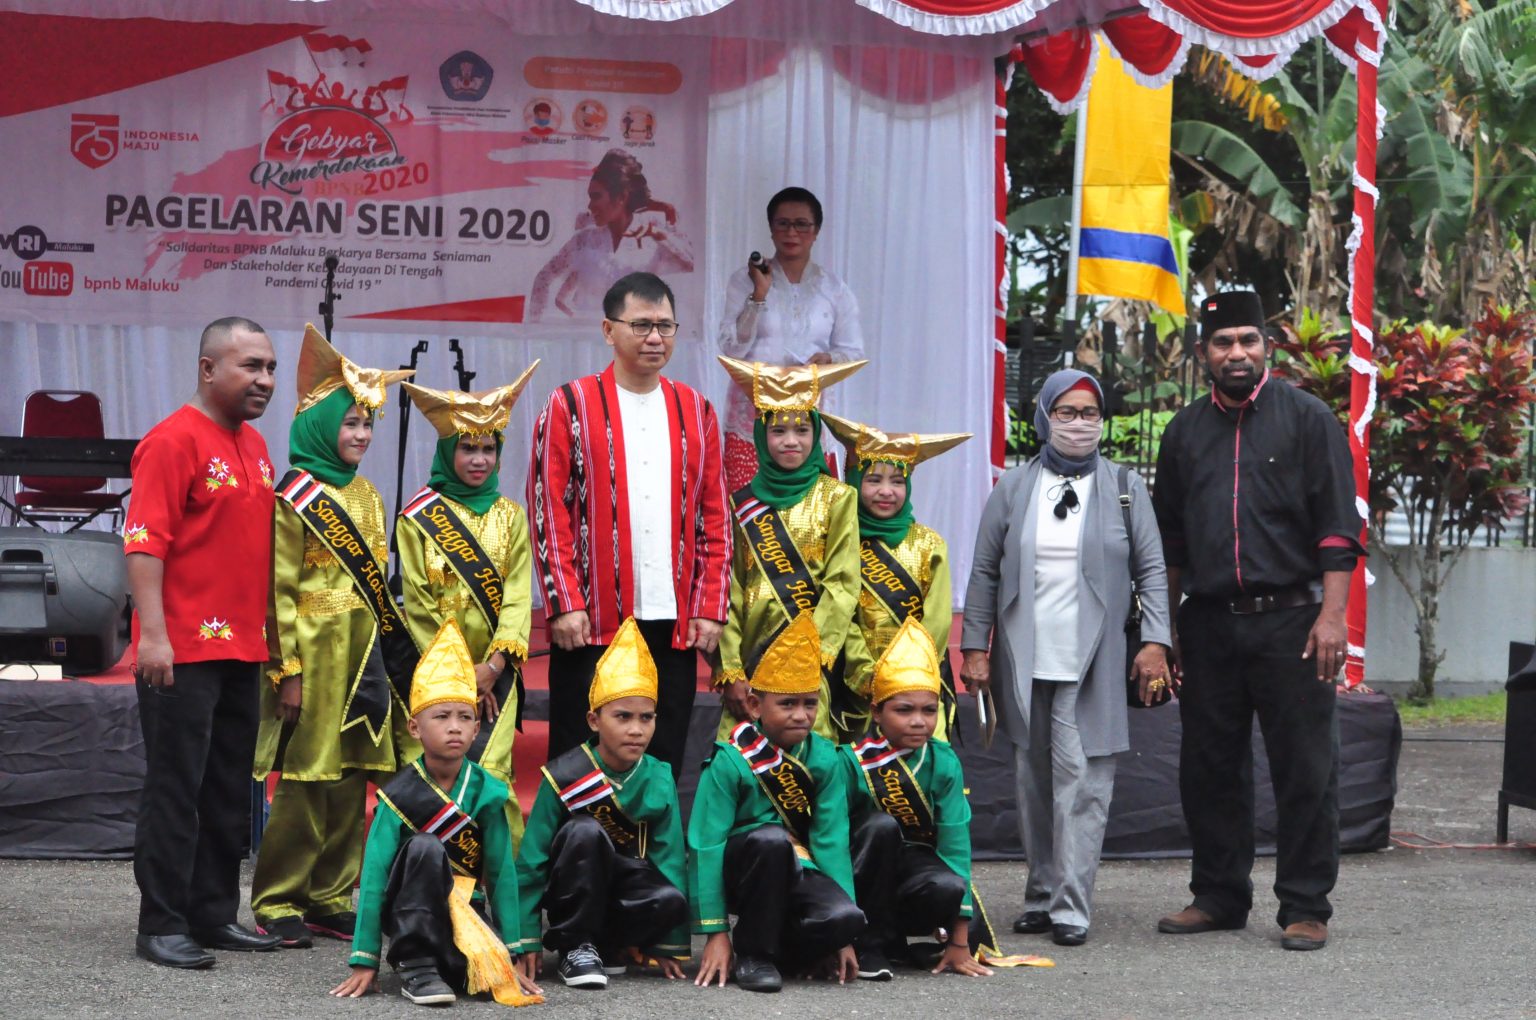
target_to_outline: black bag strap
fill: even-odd
[[[1137,580],[1138,572],[1131,506],[1132,500],[1129,490],[1129,482],[1130,470],[1124,465],[1115,465],[1117,482],[1119,504],[1122,512],[1124,528],[1128,540],[1132,604],[1131,614],[1127,622],[1127,629],[1133,624],[1139,624],[1141,616],[1141,607]]]

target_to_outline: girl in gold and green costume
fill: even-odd
[[[446,620],[455,620],[474,660],[482,728],[467,756],[512,788],[514,781],[513,752],[519,706],[521,668],[527,657],[531,618],[531,560],[527,516],[522,506],[500,494],[498,477],[503,439],[515,403],[537,366],[536,361],[514,383],[481,393],[435,390],[406,383],[405,390],[439,435],[427,486],[410,499],[395,526],[407,625],[420,644],[430,642]],[[507,808],[515,844],[522,830],[522,817],[514,792]]]
[[[859,491],[858,521],[859,525],[860,585],[857,608],[845,648],[843,681],[859,700],[858,710],[845,713],[848,726],[838,737],[844,743],[862,736],[868,725],[869,693],[875,666],[908,616],[917,618],[933,641],[941,662],[945,662],[953,613],[951,578],[946,542],[938,533],[913,519],[911,476],[916,465],[967,440],[971,434],[886,433],[874,427],[827,414],[823,420],[846,448],[845,479]],[[941,710],[935,736],[947,740],[948,712]],[[947,698],[952,706],[953,682],[946,669]]]
[[[387,551],[384,505],[376,488],[356,470],[370,442],[374,415],[385,401],[387,386],[411,372],[361,368],[349,361],[309,325],[298,361],[299,408],[289,430],[289,473],[280,481],[274,514],[272,607],[266,631],[275,667],[263,689],[254,776],[263,780],[272,771],[281,772],[258,855],[252,887],[252,907],[259,925],[291,947],[309,945],[314,933],[350,940],[353,928],[352,893],[360,869],[367,782],[387,779],[398,766],[390,722],[404,712],[385,672],[371,579],[382,580]]]
[[[735,522],[729,613],[720,641],[720,669],[716,678],[724,705],[720,733],[724,738],[738,721],[750,721],[746,713],[747,677],[779,632],[802,611],[811,608],[821,644],[824,676],[814,731],[829,739],[835,739],[834,717],[845,698],[830,689],[825,674],[842,652],[859,593],[857,492],[828,474],[820,440],[821,417],[815,409],[822,389],[853,373],[868,362],[778,367],[719,357],[735,382],[752,397],[758,416],[753,429],[759,468],[751,483],[729,497]]]

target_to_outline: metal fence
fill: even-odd
[[[1099,325],[1097,352],[1101,366],[1078,365],[1100,377],[1112,417],[1134,422],[1140,435],[1153,434],[1153,417],[1159,410],[1178,410],[1204,392],[1206,385],[1204,370],[1192,354],[1197,333],[1193,323],[1186,326],[1181,350],[1187,353],[1165,365],[1144,355],[1159,348],[1154,328],[1149,324],[1133,344],[1124,343],[1114,322],[1104,322]],[[1046,377],[1063,366],[1079,346],[1079,337],[1071,322],[1049,331],[1028,319],[1009,324],[1007,340],[1006,394],[1013,422],[1032,423],[1036,397]],[[1503,530],[1478,529],[1471,534],[1469,544],[1481,546],[1536,546],[1536,407],[1527,408],[1524,476],[1528,501],[1523,514],[1505,522]],[[1152,483],[1155,476],[1155,443],[1116,447],[1115,460],[1130,465]],[[1415,544],[1407,517],[1396,511],[1387,517],[1384,532],[1387,545]],[[1007,462],[1012,467],[1035,453],[1035,446],[1019,439],[1017,425],[1009,440]]]

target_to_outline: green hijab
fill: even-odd
[[[766,442],[767,428],[763,416],[759,414],[754,423],[754,442],[759,469],[749,485],[753,494],[761,501],[776,510],[783,510],[800,502],[815,484],[820,475],[826,471],[825,457],[821,444],[822,421],[819,414],[813,410],[810,414],[813,436],[813,446],[805,461],[796,469],[788,470],[778,465],[769,453]]]
[[[486,513],[500,497],[499,486],[500,454],[503,442],[502,432],[495,435],[497,454],[496,465],[479,486],[470,486],[461,479],[454,468],[455,453],[460,434],[456,433],[439,439],[436,445],[428,484],[442,495],[465,506],[478,516]]]
[[[876,516],[867,509],[860,496],[857,514],[861,538],[876,538],[892,548],[904,540],[914,520],[912,504],[912,477],[910,471],[906,476],[906,493],[904,503],[892,517],[883,519]],[[864,470],[850,449],[845,470],[845,479],[856,489],[860,489]],[[877,461],[874,463],[893,463],[895,462]]]
[[[358,468],[343,461],[339,453],[339,431],[346,416],[357,403],[350,391],[343,387],[325,397],[318,403],[295,416],[290,426],[289,443],[289,462],[291,466],[308,472],[321,482],[336,487],[344,487],[355,478]]]

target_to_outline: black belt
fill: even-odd
[[[1297,608],[1321,604],[1323,597],[1320,588],[1309,586],[1296,586],[1253,595],[1246,595],[1219,601],[1231,614],[1245,615]]]

